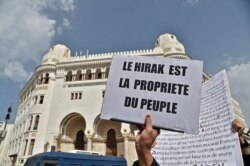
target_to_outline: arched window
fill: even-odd
[[[84,134],[83,130],[81,130],[77,132],[76,136],[75,145],[75,149],[80,150],[84,150]]]
[[[30,145],[28,153],[28,155],[32,155],[34,147],[35,141],[35,139],[31,139]]]
[[[108,67],[107,66],[105,73],[105,78],[108,78],[108,76],[110,68]]]
[[[49,80],[49,73],[46,73],[45,75],[45,79],[44,83],[47,84],[48,84]]]
[[[81,70],[78,70],[76,74],[76,81],[82,80],[82,74]]]
[[[33,130],[37,130],[39,122],[39,115],[37,115],[35,119],[35,124],[34,122]]]
[[[33,116],[31,116],[30,119],[28,130],[32,129],[31,128],[32,123],[33,119]]]
[[[66,78],[66,81],[72,81],[72,71],[68,71]]]
[[[42,84],[43,80],[43,76],[41,74],[38,78],[37,83],[38,85]]]
[[[88,69],[86,73],[86,80],[91,80],[92,78],[92,74],[90,69]]]
[[[34,104],[38,104],[37,103],[38,96],[35,96],[34,99]]]
[[[116,156],[117,154],[117,146],[116,137],[116,133],[114,129],[110,129],[107,133],[106,149],[106,155],[112,156]]]
[[[26,153],[27,146],[28,142],[28,138],[27,140],[26,138],[25,143],[23,154],[24,156]]]
[[[98,79],[102,79],[102,75],[101,70],[99,67],[96,71],[96,78]]]

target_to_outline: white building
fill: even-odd
[[[29,156],[46,151],[70,151],[75,149],[100,152],[99,153],[105,155],[125,156],[129,166],[137,158],[134,146],[134,131],[137,127],[125,123],[103,120],[99,118],[106,83],[112,56],[117,54],[126,55],[157,56],[163,56],[167,58],[172,58],[191,59],[185,52],[184,46],[178,41],[174,35],[168,34],[164,34],[159,37],[156,43],[156,47],[151,50],[142,50],[123,52],[118,52],[90,55],[71,56],[70,49],[63,45],[56,45],[50,48],[47,54],[44,55],[41,65],[36,68],[34,74],[23,88],[19,95],[20,101],[12,136],[9,140],[9,146],[4,159],[0,162],[3,165],[22,165]],[[238,103],[233,99],[236,116],[244,122],[244,119]],[[204,72],[203,77],[203,81],[207,80],[211,77]],[[13,163],[10,162],[9,155],[12,159]]]
[[[11,157],[10,159],[7,155],[6,157],[7,153],[7,151],[9,147],[8,148],[9,142],[9,141],[11,138],[12,131],[14,127],[14,124],[6,124],[5,126],[5,122],[1,121],[0,122],[0,163],[4,162],[3,161],[7,162],[11,162]]]

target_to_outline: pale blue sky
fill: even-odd
[[[6,0],[0,2],[0,79],[1,83],[0,90],[0,120],[4,119],[8,106],[13,102],[13,112],[11,116],[11,122],[14,122],[15,113],[18,106],[18,93],[36,66],[40,64],[41,59],[51,46],[59,43],[67,45],[71,50],[72,54],[79,52],[99,53],[145,49],[154,48],[154,45],[159,35],[165,33],[171,33],[177,36],[178,40],[185,45],[187,54],[194,59],[204,60],[204,70],[208,73],[213,74],[223,69],[227,69],[231,88],[232,94],[240,103],[245,116],[250,125],[250,112],[248,109],[250,106],[250,74],[247,72],[250,71],[250,1],[246,0],[135,0],[81,0],[43,0],[39,1],[27,0]]]

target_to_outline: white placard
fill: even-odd
[[[195,166],[243,166],[242,156],[237,133],[232,133],[231,129],[234,116],[231,103],[231,98],[227,79],[225,70],[216,75],[207,82],[203,84],[202,91],[201,109],[200,116],[200,125],[199,134],[197,135],[182,134],[178,133],[163,131],[163,129],[157,139],[157,144],[152,152],[160,166]]]
[[[168,58],[158,57],[126,56],[115,55],[112,60],[110,71],[106,88],[101,114],[101,119],[110,119],[143,124],[145,116],[148,112],[152,115],[153,123],[155,127],[182,131],[194,134],[198,132],[200,107],[202,77],[203,65],[202,61],[192,60],[184,60]]]

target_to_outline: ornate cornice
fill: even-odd
[[[111,63],[111,59],[100,59],[102,60],[97,60],[83,61],[69,62],[71,61],[67,62],[59,63],[57,64],[57,68],[58,70],[63,69],[76,69],[81,68],[96,67],[100,67],[100,65],[104,65],[102,66],[109,65]]]
[[[40,72],[49,71],[55,71],[56,67],[56,65],[48,64],[44,65],[41,65],[37,67],[36,67],[35,71],[36,73],[34,74],[39,74]]]

